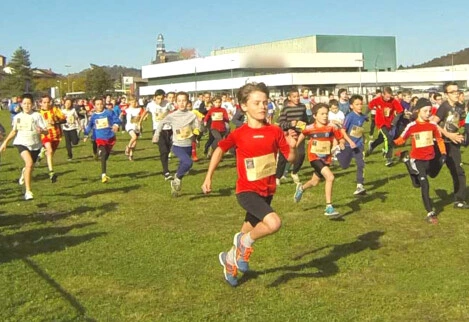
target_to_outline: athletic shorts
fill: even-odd
[[[130,132],[134,132],[135,133],[137,137],[139,137],[141,133],[140,130],[132,129],[127,130],[127,131],[130,135]]]
[[[37,160],[40,152],[40,150],[29,150],[26,146],[20,145],[15,145],[20,154],[24,151],[28,151],[30,154],[33,162],[34,164]]]
[[[95,140],[98,147],[100,146],[104,146],[112,148],[114,145],[116,141],[116,139],[114,136],[113,138],[107,139],[97,139]]]
[[[265,216],[275,211],[270,206],[273,196],[262,197],[258,194],[254,192],[242,192],[236,195],[238,202],[242,208],[246,210],[246,214],[245,221],[250,223],[253,227],[263,220]]]
[[[52,141],[49,137],[45,137],[42,139],[42,143],[45,147],[45,144],[49,142],[51,145],[53,151],[56,151],[60,143],[60,141]]]
[[[311,167],[314,169],[314,173],[321,178],[324,178],[321,172],[324,167],[326,167],[330,166],[323,161],[324,160],[318,159],[317,160],[311,161],[310,162]]]

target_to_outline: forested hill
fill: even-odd
[[[126,68],[128,67],[113,65],[115,66],[98,66],[101,67],[110,75],[111,79],[116,80],[120,80],[121,77],[124,76],[141,77],[141,71],[140,69],[132,68]],[[81,76],[85,77],[87,71],[91,70],[90,69],[86,69],[74,75],[79,77]]]
[[[447,66],[463,64],[469,64],[469,47],[462,50],[454,53],[450,53],[446,55],[433,59],[427,62],[421,64],[404,67],[400,65],[400,68],[419,68],[432,67]]]

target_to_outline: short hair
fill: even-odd
[[[353,104],[355,100],[359,100],[363,102],[363,96],[356,94],[355,94],[351,96],[349,100],[350,104]]]
[[[292,87],[290,88],[289,88],[287,92],[287,96],[290,96],[291,94],[297,92],[295,93],[299,93],[299,91],[297,87]]]
[[[329,100],[329,107],[335,105],[333,106],[337,106],[339,105],[338,100],[334,99],[330,99],[332,100]]]
[[[42,100],[42,99],[47,98],[49,98],[50,101],[52,101],[52,97],[50,95],[46,94],[45,94],[41,96],[41,102]]]
[[[406,91],[402,91],[402,95],[405,96],[411,96],[411,91],[409,90],[404,90]]]
[[[324,103],[318,103],[313,106],[312,111],[313,116],[317,115],[319,109],[322,108],[327,108],[325,109],[329,110],[329,105],[328,105]]]
[[[338,92],[338,96],[340,96],[343,92],[347,92],[347,89],[343,88],[340,88]]]
[[[22,102],[25,99],[30,99],[32,103],[34,101],[33,96],[32,94],[28,93],[24,93],[21,97]]]
[[[458,84],[456,82],[452,81],[444,83],[443,87],[444,91],[444,93],[448,93],[448,87],[451,86],[458,86]]]
[[[382,93],[381,89],[376,89],[375,94],[381,94]]]
[[[391,87],[388,86],[383,88],[383,92],[389,94],[393,95],[393,91]]]
[[[96,102],[97,101],[103,101],[103,98],[99,97],[97,97],[92,100],[93,104],[94,106]]]
[[[211,101],[212,103],[216,101],[216,100],[220,100],[221,101],[222,100],[221,96],[217,95],[215,96],[211,99]]]
[[[437,92],[433,94],[433,99],[435,100],[440,97],[442,97],[442,94]]]
[[[165,91],[161,89],[157,89],[154,94],[154,96],[164,96],[166,95]]]
[[[129,103],[131,101],[137,101],[137,100],[136,96],[132,95],[129,95],[128,99]]]
[[[183,91],[180,91],[176,93],[172,92],[167,93],[169,94],[171,93],[175,94],[176,99],[177,97],[183,95],[181,96],[185,96],[188,101],[189,99],[189,94],[187,92]]]
[[[269,91],[265,83],[261,82],[262,83],[248,83],[243,86],[237,91],[237,95],[236,96],[239,103],[240,104],[246,104],[248,100],[250,94],[254,92],[260,92],[264,93],[268,98],[270,95]]]
[[[207,95],[207,94],[211,96],[211,93],[207,91],[203,93],[203,96]]]
[[[166,96],[170,95],[171,94],[175,95],[177,94],[173,91],[171,91],[167,93]],[[179,93],[180,93],[180,92],[179,91]]]

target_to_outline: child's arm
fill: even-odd
[[[204,194],[207,194],[211,192],[211,188],[212,178],[215,171],[218,165],[221,161],[224,154],[223,150],[219,147],[217,147],[213,153],[211,159],[205,179],[201,187]]]
[[[296,146],[298,147],[303,141],[305,139],[305,135],[302,133],[301,133],[298,138]]]
[[[350,146],[352,149],[356,148],[356,144],[355,143],[348,135],[345,128],[341,128],[341,130],[340,130],[342,134],[342,135],[346,142],[348,142]]]
[[[4,141],[0,146],[0,152],[2,152],[6,150],[6,147],[9,141],[16,136],[17,132],[17,130],[16,129],[12,129],[9,134],[5,139]]]

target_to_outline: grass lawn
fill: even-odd
[[[228,249],[245,216],[236,201],[234,186],[236,175],[234,157],[227,157],[215,174],[212,195],[203,196],[200,189],[208,163],[207,159],[198,162],[183,181],[183,196],[171,199],[169,183],[163,180],[157,147],[151,143],[149,121],[145,132],[137,148],[134,162],[127,161],[123,151],[129,135],[120,133],[107,167],[111,181],[107,184],[100,183],[100,164],[91,158],[91,143],[82,143],[74,149],[74,162],[67,162],[63,143],[57,152],[54,161],[58,180],[54,185],[49,181],[44,160],[33,174],[34,201],[23,201],[23,190],[17,183],[22,163],[16,150],[11,146],[1,155],[0,177],[0,321],[316,321],[463,321],[469,319],[469,211],[453,210],[452,183],[446,167],[430,184],[433,203],[440,214],[438,226],[427,224],[419,190],[413,188],[402,163],[387,169],[379,152],[367,158],[366,177],[367,196],[354,197],[356,165],[344,170],[335,167],[334,206],[344,215],[336,221],[324,217],[324,185],[307,191],[298,205],[293,203],[294,185],[291,181],[280,186],[272,204],[283,220],[283,227],[277,234],[256,242],[250,265],[252,271],[242,276],[239,287],[231,288],[224,280],[217,253]],[[299,177],[304,181],[313,173],[306,161]],[[0,121],[9,129],[9,113],[1,110]],[[178,165],[174,158],[169,165],[173,172]],[[469,154],[465,149],[462,158],[467,161]]]

